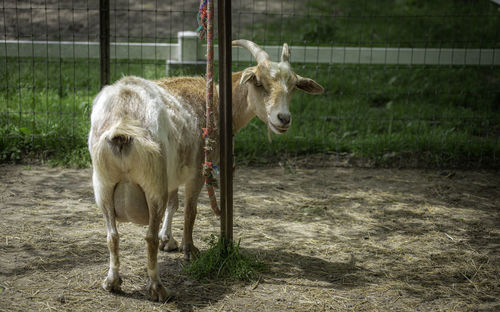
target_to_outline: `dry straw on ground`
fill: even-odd
[[[500,176],[496,172],[334,168],[304,168],[288,163],[279,168],[238,168],[235,182],[235,237],[240,238],[243,251],[254,255],[269,267],[259,279],[247,283],[223,281],[200,282],[189,279],[182,270],[183,262],[181,253],[160,253],[161,276],[167,286],[176,290],[179,296],[164,304],[149,302],[146,290],[144,227],[128,224],[120,224],[123,294],[110,294],[99,288],[107,269],[108,255],[102,216],[94,204],[89,171],[42,167],[0,166],[0,311],[7,311],[246,311],[500,311],[500,220],[499,216]],[[219,226],[208,205],[207,197],[203,193],[195,230],[195,242],[202,249],[207,247],[203,239],[218,231]],[[182,211],[174,221],[174,234],[180,240],[182,225]]]

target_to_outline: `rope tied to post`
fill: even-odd
[[[199,32],[200,39],[205,39],[207,33],[208,11],[207,4],[207,0],[201,0],[199,10],[197,15],[197,19],[199,27],[197,29],[198,34]]]
[[[215,149],[216,141],[210,138],[210,136],[214,129],[213,116],[214,106],[213,95],[214,85],[213,81],[214,67],[214,44],[213,40],[214,30],[213,25],[214,7],[213,0],[201,0],[197,18],[200,25],[197,30],[199,33],[201,39],[207,38],[207,59],[206,82],[206,126],[202,129],[202,133],[205,143],[204,149],[205,159],[203,165],[203,174],[205,178],[205,184],[209,197],[212,210],[218,217],[221,213],[218,207],[214,189],[217,185],[217,181],[213,173],[218,169],[211,160],[211,154]]]

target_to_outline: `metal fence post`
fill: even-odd
[[[110,82],[110,5],[109,0],[99,0],[99,8],[100,26],[99,30],[100,34],[100,85],[101,89]]]
[[[221,212],[221,237],[224,237],[226,243],[231,242],[233,238],[233,181],[232,170],[233,164],[232,145],[233,141],[232,124],[232,60],[231,51],[232,47],[231,40],[231,0],[218,0],[218,21],[219,55],[219,110],[220,114],[219,121],[220,136],[221,188],[220,192]]]

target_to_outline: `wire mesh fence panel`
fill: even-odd
[[[375,1],[277,0],[232,1],[233,39],[249,39],[264,47],[273,61],[278,61],[283,43],[287,42],[291,49],[291,64],[297,74],[314,79],[326,88],[323,95],[315,96],[296,91],[291,106],[293,126],[285,135],[272,135],[272,143],[268,142],[266,124],[256,119],[238,134],[235,149],[238,162],[262,162],[285,159],[289,163],[302,159],[325,164],[350,162],[402,166],[498,167],[500,110],[500,14],[498,5],[489,0],[467,1],[409,1],[379,0]],[[11,1],[0,3],[0,156],[2,160],[18,160],[28,156],[45,158],[50,156],[79,164],[89,162],[85,146],[92,100],[99,90],[99,0],[77,1],[48,0],[42,1]],[[203,73],[203,41],[197,40],[194,59],[183,59],[193,46],[179,44],[179,34],[196,30],[199,0],[179,1],[148,1],[116,0],[110,4],[111,82],[125,75],[135,75],[151,79],[174,75]],[[256,65],[255,61],[242,48],[233,48],[233,71]]]
[[[97,88],[99,76],[98,59],[85,57],[90,52],[90,48],[78,50],[80,58],[75,57],[75,48],[67,58],[60,57],[65,46],[70,46],[79,41],[94,41],[98,33],[98,2],[74,3],[63,1],[3,1],[0,14],[2,50],[0,77],[0,129],[2,140],[0,155],[3,160],[19,160],[25,153],[38,157],[60,152],[69,152],[85,144],[90,104]],[[34,41],[43,43],[43,49],[38,48]]]
[[[256,122],[242,132],[248,136],[248,140],[237,147],[238,152],[264,158],[275,156],[293,160],[297,156],[308,156],[330,164],[330,160],[363,164],[385,164],[396,166],[498,166],[499,74],[498,68],[500,16],[497,5],[490,1],[310,1],[241,1],[241,11],[235,12],[234,36],[250,38],[264,45],[279,45],[286,41],[291,46],[292,64],[298,74],[313,78],[325,87],[325,94],[318,97],[297,93],[291,107],[295,125],[286,136],[272,138],[274,142],[268,145],[264,127]],[[272,56],[276,61],[280,55],[278,49]],[[247,65],[235,63],[238,69]],[[244,20],[252,20],[250,28]]]

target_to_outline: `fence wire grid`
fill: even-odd
[[[300,75],[314,79],[326,89],[324,95],[316,96],[296,92],[290,108],[293,116],[293,128],[285,135],[272,137],[272,143],[268,142],[266,125],[255,119],[237,135],[235,150],[239,162],[260,163],[279,159],[292,166],[302,159],[320,165],[348,163],[428,167],[498,167],[500,123],[500,13],[498,3],[486,0],[421,0],[334,1],[322,0],[253,0],[232,2],[232,37],[252,40],[265,48],[273,60],[279,60],[281,45],[286,42],[291,48],[293,69]],[[0,160],[15,161],[30,158],[53,158],[76,164],[88,163],[86,144],[92,101],[99,90],[99,0],[79,1],[46,0],[21,1],[3,0],[0,9]],[[178,48],[179,32],[194,31],[197,27],[198,0],[174,1],[138,1],[114,0],[110,4],[111,32],[111,82],[127,74],[153,79],[174,75],[193,74],[191,64],[181,62],[184,54]],[[256,63],[240,48],[233,50],[233,68],[236,72]]]

